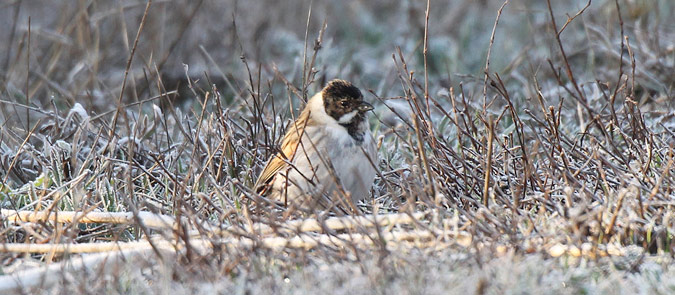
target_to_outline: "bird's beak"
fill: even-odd
[[[373,110],[373,106],[370,104],[364,101],[363,101],[357,108],[359,112],[365,112]]]

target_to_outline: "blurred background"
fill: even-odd
[[[326,25],[323,41],[314,65],[319,83],[312,86],[315,91],[328,79],[339,78],[347,79],[384,97],[402,95],[393,58],[399,46],[411,72],[421,79],[424,68],[422,56],[426,2],[422,1],[152,1],[131,68],[125,101],[132,101],[157,94],[156,75],[160,76],[166,89],[173,90],[187,84],[187,76],[202,81],[208,76],[226,96],[244,92],[248,77],[243,56],[252,72],[266,81],[278,80],[280,73],[298,88],[302,86],[303,58],[309,60],[321,28]],[[32,104],[40,108],[50,108],[52,99],[67,108],[78,101],[88,110],[99,113],[113,107],[120,91],[125,68],[145,7],[145,1],[4,1],[0,6],[0,41],[0,87],[4,98]],[[491,33],[501,1],[458,1],[431,1],[429,20],[429,76],[436,91],[462,83],[471,90],[474,82],[482,85],[485,60]],[[546,1],[520,0],[510,2],[503,11],[492,50],[490,70],[499,74],[509,87],[524,91],[522,95],[533,96],[531,79],[538,75],[546,84],[551,71],[547,60],[559,61],[558,47],[552,34]],[[644,92],[672,97],[675,29],[672,20],[675,4],[671,1],[621,0],[624,28],[637,60],[636,79]],[[594,1],[580,19],[569,26],[561,36],[581,83],[592,83],[596,80],[616,80],[621,35],[615,1]],[[585,5],[586,1],[552,1],[559,27]],[[191,97],[189,91],[182,91],[181,102]],[[5,113],[5,121],[16,115]]]

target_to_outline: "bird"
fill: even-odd
[[[256,193],[288,209],[338,211],[346,213],[359,211],[356,204],[368,196],[376,175],[377,149],[367,121],[368,112],[373,110],[373,106],[365,101],[360,90],[348,81],[337,79],[331,81],[308,101],[300,114],[290,126],[282,139],[280,149],[267,162],[254,185]]]

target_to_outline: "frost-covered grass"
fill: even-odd
[[[72,269],[56,284],[27,290],[81,293],[99,289],[111,293],[212,293],[412,293],[670,293],[675,286],[672,268],[673,238],[675,115],[675,29],[670,20],[675,13],[672,1],[595,1],[590,4],[556,1],[512,1],[503,8],[492,39],[499,1],[431,1],[427,29],[425,1],[312,1],[287,1],[154,1],[148,10],[142,2],[11,2],[0,5],[0,19],[4,19],[0,51],[0,205],[3,209],[44,211],[151,212],[183,219],[184,225],[165,231],[149,228],[137,221],[130,224],[27,222],[3,222],[0,243],[70,244],[142,241],[152,235],[179,245],[176,255],[128,261],[119,268],[99,272]],[[250,232],[249,224],[263,224],[275,229],[288,222],[280,213],[257,209],[261,202],[249,189],[304,99],[335,77],[353,81],[376,107],[370,123],[380,144],[373,198],[358,206],[367,214],[427,212],[418,222],[404,225],[333,230]],[[74,255],[1,253],[3,275],[69,259]],[[341,239],[341,243],[298,247],[264,244],[266,238]],[[580,257],[571,251],[560,256],[551,250],[561,245],[586,249]],[[193,248],[189,238],[210,242],[206,250]],[[227,241],[255,241],[229,248]],[[608,248],[621,250],[619,255],[604,257]],[[389,235],[407,234],[405,239],[388,239]],[[323,220],[325,213],[305,217]]]

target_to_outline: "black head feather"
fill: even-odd
[[[323,90],[324,96],[335,98],[350,98],[360,100],[363,98],[361,91],[351,83],[347,81],[343,80],[336,79],[329,82]]]
[[[331,80],[322,91],[324,106],[326,113],[338,121],[342,116],[355,110],[363,103],[363,97],[360,90],[348,81],[340,80]]]

